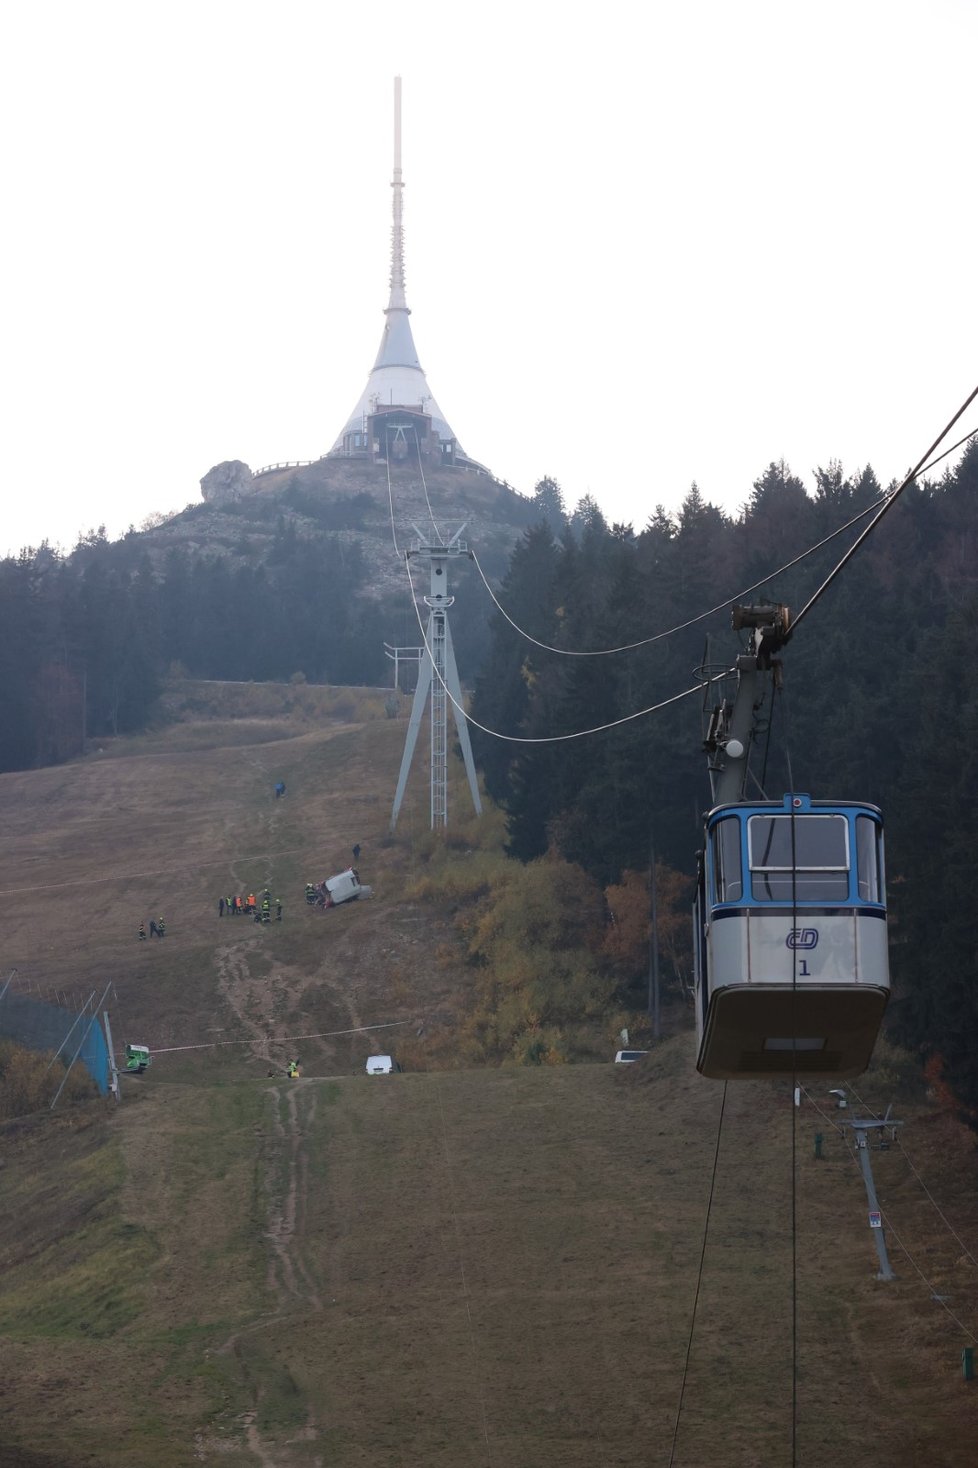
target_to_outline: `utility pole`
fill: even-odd
[[[650,835],[650,875],[651,897],[650,928],[650,960],[649,983],[648,1012],[653,1022],[653,1037],[657,1042],[660,1038],[661,1033],[660,1014],[660,993],[659,954],[657,920],[657,892],[655,866],[654,836]]]
[[[874,1237],[880,1266],[876,1279],[883,1281],[893,1280],[895,1276],[889,1261],[884,1231],[871,1166],[869,1138],[870,1133],[875,1130],[881,1139],[883,1127],[895,1128],[903,1123],[890,1118],[891,1107],[888,1107],[883,1119],[849,1119],[843,1124],[853,1128],[857,1154],[865,1186],[869,1211],[869,1224]]]
[[[108,1008],[103,1013],[103,1023],[107,1044],[110,1073],[110,1080],[109,1089],[117,1104],[121,1099],[121,1092],[118,1071],[115,1059],[109,1014]]]
[[[405,552],[405,559],[416,556],[430,563],[430,593],[423,598],[430,609],[425,638],[425,649],[419,664],[418,677],[390,822],[391,831],[395,829],[429,691],[431,698],[430,730],[431,734],[431,830],[447,828],[447,705],[450,700],[475,812],[481,816],[481,803],[467,723],[462,710],[462,696],[447,613],[455,598],[447,594],[447,566],[453,560],[471,556],[466,543],[459,540],[463,526],[447,544],[432,545],[419,542]]]

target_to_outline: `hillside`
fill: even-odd
[[[396,839],[385,834],[405,725],[384,717],[383,692],[200,687],[171,728],[107,744],[70,766],[0,776],[6,971],[16,966],[20,992],[86,993],[110,983],[116,1038],[149,1042],[155,1065],[115,1109],[102,1103],[5,1125],[0,1223],[0,1334],[6,1371],[0,1405],[0,1467],[82,1468],[203,1463],[298,1468],[419,1463],[434,1468],[669,1463],[708,1203],[723,1088],[696,1076],[688,1036],[680,1033],[634,1069],[607,1064],[475,1071],[458,1068],[452,1033],[466,1003],[465,972],[449,906],[404,898],[431,846],[423,776],[412,785]],[[898,1280],[879,1285],[860,1178],[828,1118],[807,1101],[798,1117],[798,1465],[970,1465],[978,1400],[960,1375],[961,1325],[978,1334],[978,1172],[972,1138],[933,1106],[903,1106],[904,1145],[873,1157]],[[791,1107],[783,1089],[749,1084],[729,1087],[675,1464],[688,1468],[791,1463]],[[346,864],[355,842],[375,898],[325,915],[304,907],[302,885]],[[217,914],[218,895],[268,885],[284,899],[284,921],[267,929]],[[369,1080],[361,1074],[365,1054],[390,1047],[405,1063],[404,1075]],[[140,918],[166,917],[163,942],[137,942]],[[287,1084],[280,1067],[297,1051],[304,1077]],[[890,1093],[870,1078],[858,1088],[875,1105]],[[908,1156],[958,1235],[934,1211]],[[825,1160],[813,1158],[814,1131],[826,1134]]]
[[[484,473],[461,468],[392,464],[389,474],[385,463],[326,459],[263,473],[249,482],[243,474],[232,492],[208,492],[208,482],[217,470],[204,478],[204,500],[144,531],[139,538],[154,558],[173,548],[248,561],[262,560],[270,552],[281,519],[305,537],[325,531],[359,547],[369,572],[362,589],[369,598],[403,597],[403,571],[393,553],[392,531],[402,549],[422,535],[448,538],[462,527],[490,575],[501,576],[516,538],[540,516],[535,502]]]

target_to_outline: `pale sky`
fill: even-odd
[[[976,337],[975,70],[978,6],[970,0],[828,0],[806,6],[775,0],[621,3],[421,4],[223,0],[44,0],[0,9],[0,185],[3,195],[0,450],[7,510],[0,550],[48,540],[65,545],[104,521],[110,534],[199,500],[199,479],[217,462],[315,458],[330,447],[363,389],[380,340],[388,288],[393,75],[402,75],[407,295],[416,345],[431,388],[466,451],[526,494],[545,473],[560,481],[569,507],[590,492],[609,518],[643,526],[658,501],[675,511],[694,479],[709,500],[735,512],[771,459],[783,457],[810,486],[813,467],[838,457],[849,472],[871,461],[883,483],[908,469],[978,381]]]

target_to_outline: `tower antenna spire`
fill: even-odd
[[[401,161],[401,77],[397,75],[394,79],[394,164],[392,184],[393,198],[393,212],[389,310],[394,309],[408,310],[405,297],[403,231],[403,185]]]

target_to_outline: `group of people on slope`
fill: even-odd
[[[266,923],[271,921],[271,907],[276,907],[276,921],[282,921],[283,905],[280,897],[272,901],[270,889],[266,888],[259,900],[253,892],[244,897],[237,895],[229,897],[220,896],[218,900],[218,915],[223,918],[226,913],[233,916],[244,914],[252,916],[256,922]]]

